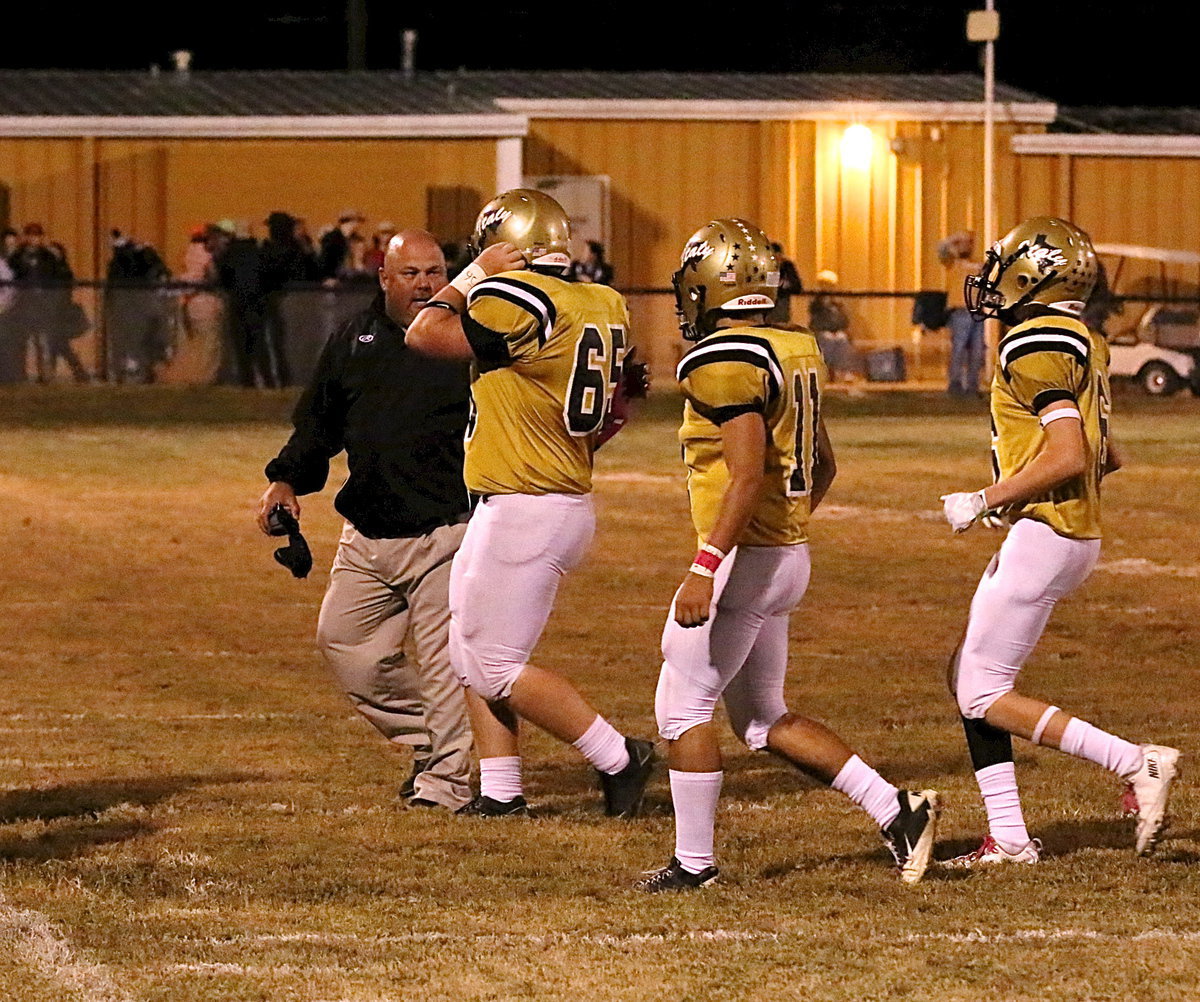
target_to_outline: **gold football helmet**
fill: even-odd
[[[979,274],[966,278],[964,289],[967,308],[977,320],[995,316],[1010,324],[1018,319],[1012,312],[1028,305],[1040,305],[1071,316],[1080,315],[1096,283],[1098,271],[1096,254],[1089,235],[1068,221],[1050,217],[1036,217],[1019,224],[988,250]]]
[[[714,331],[721,311],[765,311],[773,308],[779,281],[779,262],[766,235],[754,224],[739,218],[722,218],[710,222],[696,232],[687,242],[682,254],[680,267],[672,279],[681,331],[685,340],[698,340]]]
[[[529,267],[544,267],[564,270],[570,267],[570,223],[566,212],[554,198],[536,189],[515,188],[499,194],[484,206],[478,216],[469,246],[472,256],[476,256],[487,246],[504,241],[511,243],[523,254]]]

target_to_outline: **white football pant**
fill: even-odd
[[[958,659],[955,693],[962,716],[979,720],[999,698],[1013,689],[1019,671],[1038,641],[1057,601],[1072,592],[1088,577],[1100,553],[1100,539],[1077,540],[1061,536],[1045,524],[1028,518],[1016,521],[985,572],[972,599],[967,629]]]
[[[591,495],[493,495],[477,505],[452,566],[449,591],[450,612],[450,660],[461,682],[489,701],[507,698],[519,673],[525,668],[549,617],[561,577],[579,563],[591,541],[596,523]]]
[[[674,741],[691,728],[712,721],[717,701],[723,696],[732,728],[750,749],[765,749],[768,730],[787,713],[783,690],[787,665],[789,616],[806,592],[810,575],[810,558],[807,544],[771,547],[738,546],[724,559],[715,576],[712,617],[702,626],[685,629],[675,622],[673,602],[662,637],[663,664],[656,694],[656,716],[661,737]]]

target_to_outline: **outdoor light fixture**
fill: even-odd
[[[867,169],[870,165],[874,144],[874,136],[870,128],[865,125],[856,123],[848,126],[843,135],[840,148],[841,160],[844,167],[852,169]]]

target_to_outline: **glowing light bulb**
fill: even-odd
[[[870,165],[875,141],[873,133],[868,126],[861,124],[851,124],[846,128],[842,138],[840,147],[841,159],[843,166],[853,169],[867,169]]]

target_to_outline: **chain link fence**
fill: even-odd
[[[219,288],[176,283],[117,286],[92,281],[50,286],[0,283],[0,383],[60,381],[268,387],[306,385],[326,340],[350,318],[368,306],[378,291],[374,283],[295,286],[264,300],[240,304]],[[949,333],[938,323],[938,294],[837,291],[820,303],[817,293],[796,293],[772,318],[816,328],[835,382],[944,386],[950,354]],[[1159,344],[1186,357],[1174,359],[1179,385],[1188,385],[1187,357],[1200,355],[1200,300],[1131,298],[1113,301],[1118,308],[1104,323],[1119,354],[1133,342],[1142,353]],[[670,289],[623,289],[630,307],[632,339],[662,385],[666,385],[688,344],[680,339]],[[843,321],[840,330],[818,330],[828,324],[830,297]]]

